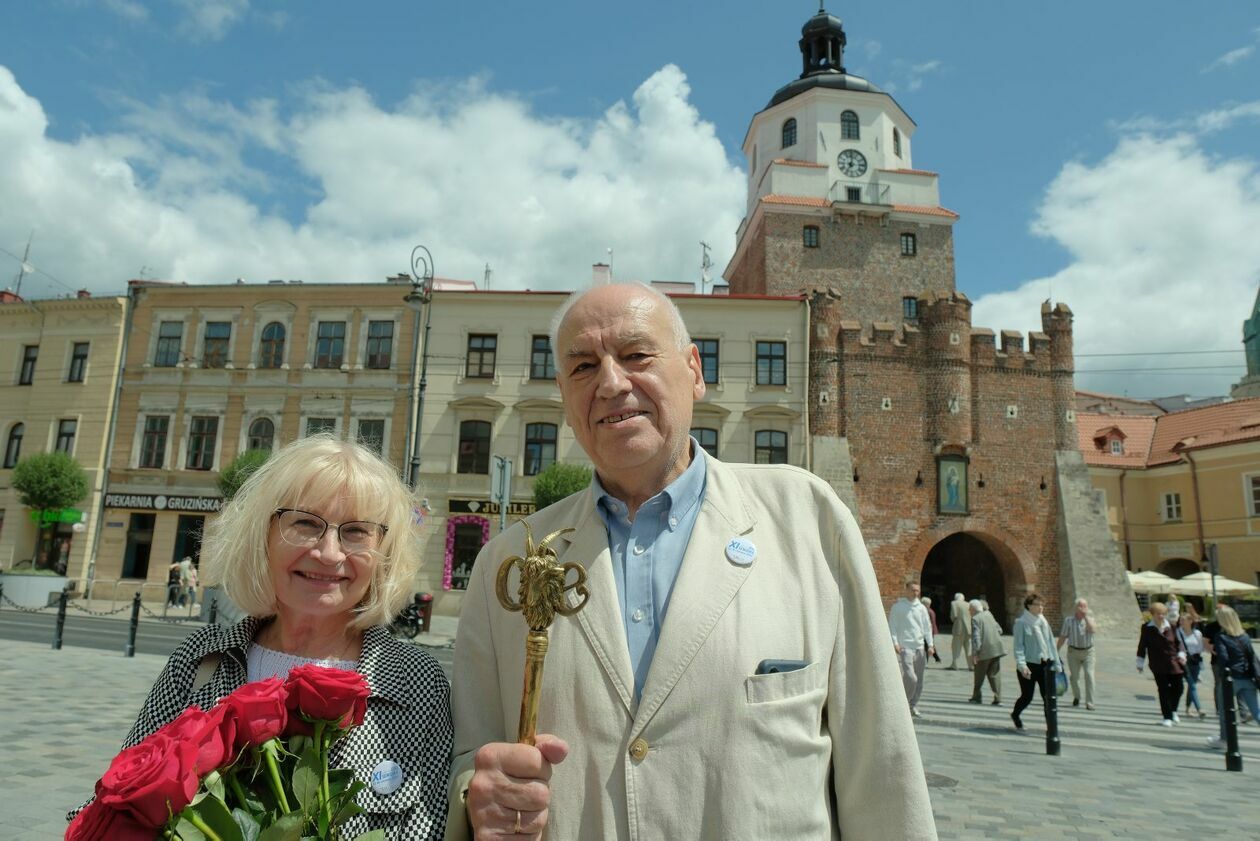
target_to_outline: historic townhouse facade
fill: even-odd
[[[83,582],[100,533],[99,515],[104,487],[107,446],[128,302],[123,297],[94,297],[81,293],[75,298],[27,301],[8,296],[0,305],[0,357],[5,367],[0,374],[0,445],[4,446],[0,468],[0,570],[33,563],[62,570],[71,578]],[[74,507],[42,515],[52,534],[36,547],[38,527],[30,511],[20,504],[12,484],[12,469],[24,456],[60,450],[74,457],[87,473],[90,494]]]

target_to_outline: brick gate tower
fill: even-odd
[[[939,606],[957,592],[986,599],[1007,628],[1030,591],[1042,593],[1053,622],[1078,594],[1089,599],[1102,625],[1136,623],[1137,611],[1123,566],[1078,450],[1073,409],[1072,313],[1065,304],[1043,304],[1040,331],[1029,335],[972,327],[970,300],[955,287],[952,229],[960,217],[940,204],[938,174],[913,167],[911,143],[917,126],[892,96],[844,68],[845,34],[841,20],[821,10],[801,30],[802,75],[778,90],[752,121],[743,144],[749,172],[746,215],[738,230],[736,250],[725,272],[732,294],[807,294],[809,302],[810,468],[831,483],[858,515],[886,601],[896,597],[907,578],[917,578]]]

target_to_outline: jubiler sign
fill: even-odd
[[[120,508],[165,511],[180,511],[214,513],[220,511],[223,505],[223,499],[219,497],[185,496],[172,496],[164,495],[107,493],[105,497],[105,506],[111,508]]]

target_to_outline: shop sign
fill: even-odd
[[[448,504],[448,514],[479,514],[491,516],[497,516],[500,512],[500,504],[487,500],[463,499],[449,499]],[[537,509],[534,501],[515,501],[508,504],[507,512],[509,516],[523,517],[534,513]]]
[[[1193,558],[1193,548],[1191,544],[1187,542],[1181,543],[1169,543],[1159,544],[1158,549],[1158,553],[1161,558]]]
[[[51,509],[30,512],[30,519],[42,526],[64,523],[80,523],[86,520],[86,513],[72,508],[64,509]]]
[[[223,505],[223,499],[219,497],[135,494],[107,493],[105,497],[105,507],[163,511],[171,511],[213,513],[220,511]]]

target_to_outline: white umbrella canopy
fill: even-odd
[[[1218,595],[1232,595],[1255,592],[1260,589],[1254,585],[1226,578],[1219,575],[1215,576],[1215,586],[1213,582],[1213,576],[1208,572],[1198,572],[1173,581],[1172,592],[1185,595],[1211,596],[1214,591]]]
[[[1128,574],[1131,586],[1135,593],[1145,594],[1166,593],[1173,592],[1172,587],[1177,580],[1158,572],[1152,571],[1146,571],[1135,573],[1129,570]]]

